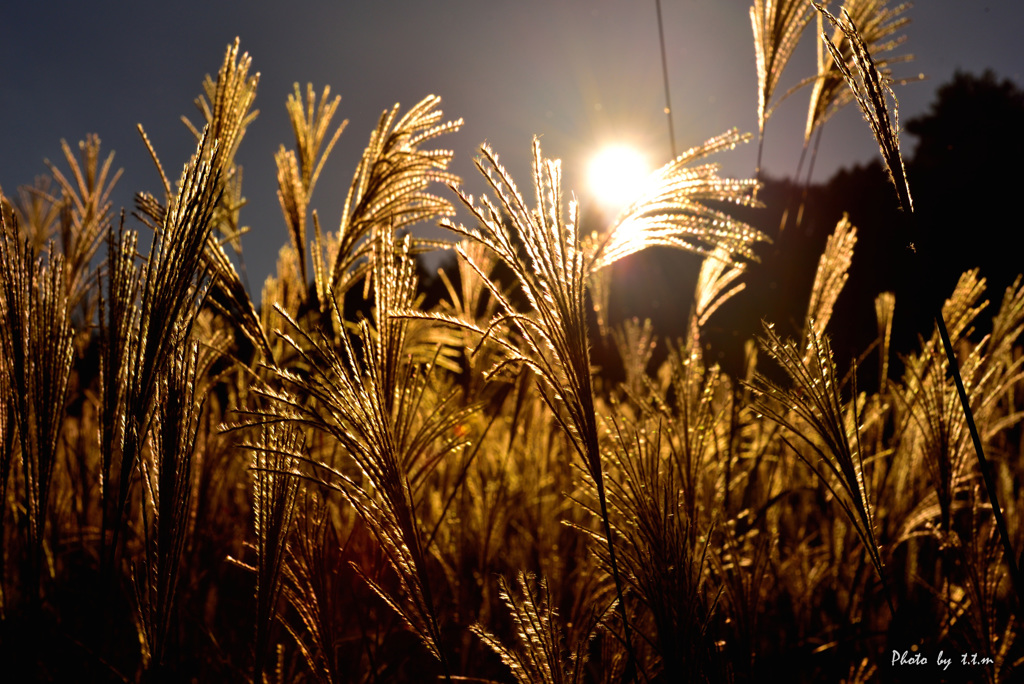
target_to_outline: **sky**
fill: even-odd
[[[124,174],[114,195],[115,209],[130,208],[135,191],[159,191],[159,179],[135,128],[142,123],[169,173],[175,177],[195,146],[180,117],[200,118],[194,103],[206,74],[216,73],[227,47],[237,35],[260,77],[256,106],[260,111],[236,158],[244,170],[245,262],[254,297],[275,266],[278,250],[288,239],[276,196],[275,150],[295,144],[284,104],[296,81],[343,96],[337,117],[350,120],[312,197],[326,230],[336,226],[351,175],[380,113],[397,102],[407,108],[429,94],[440,95],[446,118],[466,120],[462,129],[440,141],[455,152],[454,168],[474,194],[483,189],[471,163],[481,142],[488,142],[524,189],[527,185],[531,139],[538,134],[546,156],[562,158],[566,188],[587,204],[586,161],[604,144],[622,142],[637,146],[655,167],[670,157],[655,0],[458,0],[292,1],[179,0],[175,3],[106,0],[94,2],[7,2],[0,12],[0,185],[8,195],[46,170],[45,158],[65,169],[59,140],[75,143],[96,132]],[[729,129],[756,132],[756,75],[747,2],[730,0],[662,0],[674,126],[680,151]],[[904,52],[913,53],[915,61],[895,66],[896,78],[925,74],[927,80],[898,88],[902,122],[926,112],[936,89],[958,70],[980,73],[990,67],[1000,77],[1024,83],[1024,4],[1018,0],[921,0],[910,10]],[[841,167],[871,161],[878,150],[858,112],[851,106],[827,124],[814,176],[824,180]],[[767,125],[764,170],[775,177],[793,174],[800,154],[808,94],[805,89],[782,104]],[[753,176],[757,146],[749,144],[715,157],[726,176]],[[808,31],[785,75],[785,85],[812,74],[815,67],[815,31]]]

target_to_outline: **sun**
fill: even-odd
[[[618,210],[637,197],[650,172],[647,161],[640,151],[628,145],[617,144],[605,147],[591,158],[588,168],[588,181],[590,190],[595,200],[607,209]]]

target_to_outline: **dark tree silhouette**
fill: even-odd
[[[993,72],[987,71],[980,76],[958,72],[951,82],[941,87],[929,113],[908,122],[906,130],[918,139],[908,172],[922,231],[929,232],[942,268],[940,275],[946,290],[959,271],[978,266],[990,284],[990,296],[998,300],[1002,291],[1024,267],[1015,248],[1021,228],[1017,198],[1024,174],[1020,161],[1024,155],[1024,92],[1010,80],[999,81]]]

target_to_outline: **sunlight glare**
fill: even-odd
[[[625,145],[617,145],[604,148],[591,159],[588,170],[588,177],[590,189],[596,200],[606,208],[618,210],[638,196],[649,173],[647,162],[643,155],[636,149]]]

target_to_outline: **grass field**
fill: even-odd
[[[801,325],[767,321],[733,374],[719,367],[704,332],[725,302],[754,286],[745,272],[778,229],[738,220],[733,208],[758,206],[758,179],[722,178],[713,158],[752,138],[733,131],[696,145],[660,169],[610,224],[589,227],[553,161],[534,140],[532,178],[513,179],[486,144],[475,153],[489,192],[471,198],[451,170],[444,137],[462,123],[445,119],[439,97],[384,112],[354,172],[340,220],[320,218],[311,197],[341,130],[336,96],[298,87],[286,102],[296,138],[274,156],[287,241],[261,293],[249,292],[237,270],[244,201],[235,154],[253,117],[258,78],[236,40],[204,86],[194,154],[175,178],[139,127],[163,181],[160,195],[138,194],[133,217],[118,216],[108,198],[119,177],[96,137],[87,138],[44,178],[3,200],[0,251],[0,652],[11,681],[467,682],[1014,681],[1020,674],[1021,524],[1024,284],[986,295],[984,273],[965,272],[935,321],[893,373],[892,320],[907,303],[876,291],[877,335],[855,359],[832,352],[829,325],[863,227],[840,220],[821,254]],[[817,77],[809,79],[808,149],[835,109],[857,102],[873,130],[907,222],[907,267],[927,286],[933,249],[915,219],[889,86],[905,8],[853,0],[835,17],[802,2],[755,0],[752,10],[761,143],[783,71],[801,34],[819,25],[825,34]],[[703,258],[694,291],[679,294],[673,315],[686,334],[666,340],[648,320],[609,315],[614,267],[650,248],[682,250]],[[437,248],[451,251],[450,266],[436,276],[424,273],[420,257]],[[448,229],[450,243],[425,240],[410,229],[427,221]],[[976,329],[988,296],[994,296],[992,326]]]

